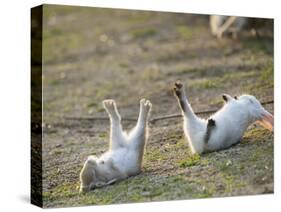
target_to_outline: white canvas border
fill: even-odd
[[[156,0],[152,1],[144,0],[140,1],[118,0],[99,0],[93,1],[63,0],[37,1],[33,0],[27,1],[14,0],[2,2],[1,7],[1,81],[1,135],[1,161],[1,179],[2,185],[0,194],[1,203],[0,205],[1,211],[13,210],[24,211],[34,211],[39,209],[29,204],[30,174],[30,58],[30,8],[37,5],[44,3],[118,8],[181,12],[205,14],[220,14],[275,18],[275,34],[274,38],[275,46],[275,142],[275,195],[266,195],[205,199],[197,200],[175,201],[104,206],[97,206],[62,209],[53,209],[56,210],[91,211],[95,210],[102,211],[120,210],[125,211],[164,210],[171,211],[175,210],[180,211],[205,210],[218,211],[238,211],[236,210],[273,211],[278,210],[278,204],[281,200],[280,189],[280,130],[280,112],[280,99],[277,94],[280,89],[280,59],[280,18],[280,7],[277,0],[250,1],[236,0],[231,2],[227,1],[193,0],[186,1],[180,0]]]

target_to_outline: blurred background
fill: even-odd
[[[45,109],[52,108],[57,115],[68,113],[80,116],[102,111],[100,102],[105,98],[115,98],[119,103],[128,107],[132,104],[136,104],[140,97],[150,98],[156,104],[160,104],[166,113],[176,112],[165,110],[169,104],[169,110],[174,110],[170,106],[175,101],[168,94],[172,83],[179,78],[186,82],[191,96],[193,92],[201,92],[206,98],[213,94],[212,100],[213,104],[219,93],[224,92],[235,94],[249,91],[242,86],[254,85],[248,81],[256,82],[255,77],[260,75],[260,70],[267,68],[272,69],[273,55],[273,36],[272,20],[263,20],[266,24],[258,29],[265,36],[261,38],[251,37],[251,33],[246,30],[243,37],[237,41],[230,39],[219,41],[211,34],[208,15],[196,15],[169,13],[130,11],[92,8],[55,6],[45,6],[44,12],[43,54],[44,70],[44,103]],[[204,101],[204,98],[197,98],[195,103]],[[235,80],[235,88],[229,85]],[[250,21],[261,22],[262,20],[254,19]]]

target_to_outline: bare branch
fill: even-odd
[[[98,121],[107,121],[110,119],[107,117],[65,117],[65,119],[74,120],[81,120]],[[182,117],[182,114],[178,113],[180,114],[174,114],[163,116],[156,117],[151,119],[149,122],[152,124],[160,120],[170,119],[175,118]],[[198,115],[214,113],[219,109],[209,109],[211,110],[208,110],[198,111],[194,113]],[[261,103],[263,105],[272,104],[275,102],[272,100],[268,100],[270,101],[265,101]],[[133,118],[122,118],[122,120],[127,121],[137,121],[137,119]]]

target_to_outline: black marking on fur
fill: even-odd
[[[175,86],[180,89],[180,87],[181,89],[183,85],[182,84],[180,81],[181,80],[177,80],[175,83]]]
[[[174,87],[174,92],[177,97],[180,98],[181,92],[177,87]]]
[[[236,96],[233,97],[235,98],[233,99],[238,100],[238,97]]]
[[[222,95],[223,100],[226,102],[228,101],[228,99],[226,95]]]
[[[185,105],[184,101],[183,100],[179,98],[179,102],[181,107],[184,112],[186,112]]]
[[[204,143],[207,144],[210,138],[212,130],[216,125],[215,120],[211,119],[208,119],[207,127],[206,132],[204,139]]]
[[[185,112],[186,111],[185,107],[185,103],[183,99],[182,98],[182,93],[180,89],[181,89],[183,85],[182,85],[180,81],[176,81],[175,84],[174,91],[175,95],[178,99],[181,109]]]

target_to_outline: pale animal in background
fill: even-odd
[[[210,26],[212,34],[218,38],[219,39],[220,39],[227,34],[232,34],[232,36],[235,40],[237,38],[237,34],[240,32],[247,22],[247,18],[243,17],[229,16],[211,15],[210,18]]]
[[[179,103],[182,113],[184,119],[183,124],[184,133],[188,141],[188,143],[192,153],[196,153],[200,154],[204,152],[216,151],[227,148],[239,142],[247,128],[253,123],[256,122],[273,132],[274,118],[260,103],[254,96],[248,95],[242,95],[238,97],[231,97],[230,95],[224,94],[222,96],[225,103],[222,108],[206,120],[197,117],[189,103],[185,93],[184,87],[180,81],[176,81],[174,88],[174,93]]]
[[[121,123],[121,119],[114,100],[104,100],[103,105],[109,116],[111,125],[110,128],[110,135],[109,150],[98,158],[94,156],[89,156],[82,169],[80,175],[80,192],[85,192],[95,188],[107,185],[112,183],[140,173],[141,172],[142,162],[146,141],[148,136],[147,133],[147,122],[152,105],[149,100],[142,99],[140,102],[140,110],[137,124],[129,134],[123,131]]]

